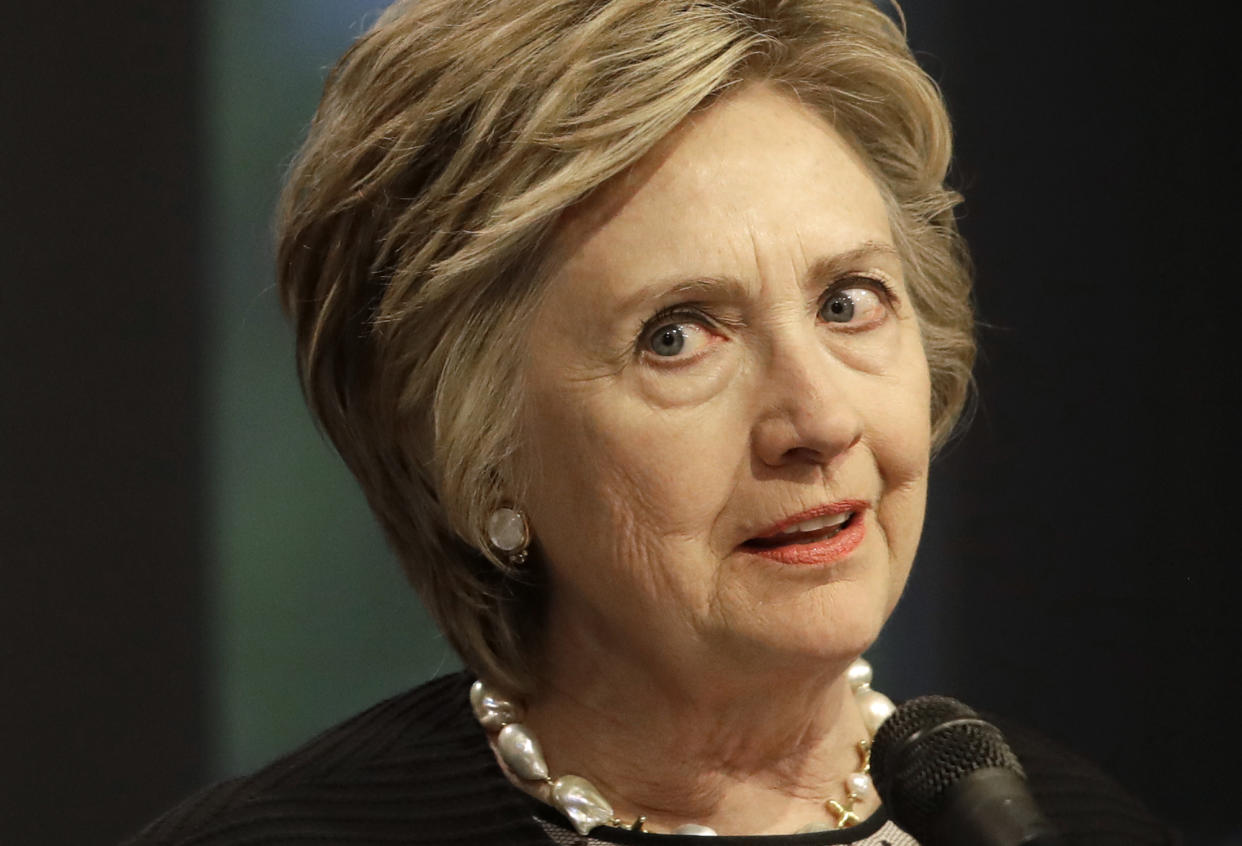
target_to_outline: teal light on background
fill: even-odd
[[[421,680],[459,665],[406,583],[353,478],[311,421],[296,381],[292,333],[280,311],[273,281],[272,215],[282,175],[310,122],[326,72],[384,3],[293,0],[217,0],[206,5],[206,73],[204,79],[209,199],[207,254],[211,297],[208,400],[212,620],[214,776],[221,777],[251,769],[293,748],[330,725]]]

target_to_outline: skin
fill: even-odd
[[[842,797],[842,778],[860,765],[854,743],[867,735],[841,673],[874,640],[901,594],[924,521],[929,445],[929,372],[883,200],[863,163],[830,124],[775,87],[752,83],[685,121],[640,162],[570,212],[558,230],[558,262],[532,324],[526,367],[525,463],[530,481],[525,507],[550,586],[542,675],[525,721],[542,741],[552,774],[575,773],[590,778],[624,819],[644,813],[655,832],[694,820],[725,834],[785,833],[825,817],[823,800]],[[864,541],[844,559],[825,564],[785,564],[755,554],[743,544],[793,515],[842,499],[866,502]],[[843,290],[856,306],[848,323],[825,319],[824,302]],[[681,352],[666,342],[669,324],[680,326]],[[669,306],[681,306],[675,316],[652,319]]]

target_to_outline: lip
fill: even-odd
[[[744,544],[739,548],[743,552],[781,563],[795,565],[822,565],[837,562],[849,556],[861,543],[865,535],[865,519],[868,503],[861,500],[844,500],[810,509],[785,519],[754,537],[769,538],[779,534],[790,526],[813,518],[854,511],[854,516],[845,527],[831,537],[807,543],[796,543],[775,547],[752,547]]]
[[[771,526],[754,536],[758,538],[769,538],[781,533],[790,527],[802,522],[815,518],[849,512],[863,512],[870,506],[865,500],[843,500],[815,507],[783,519],[778,523]]]

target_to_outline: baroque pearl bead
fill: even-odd
[[[613,810],[610,804],[588,780],[574,775],[563,775],[553,783],[552,794],[554,803],[572,823],[580,835],[587,835],[593,828],[613,820]]]
[[[873,789],[873,784],[869,775],[861,772],[856,772],[851,774],[847,777],[846,784],[847,790],[850,795],[855,796],[860,799],[866,798],[870,794]]]
[[[496,731],[511,723],[517,722],[520,718],[519,710],[516,704],[496,693],[481,681],[475,681],[471,687],[469,697],[473,712],[476,718],[487,730]]]
[[[865,686],[869,686],[873,679],[873,671],[871,665],[864,659],[860,657],[854,660],[847,670],[846,675],[847,680],[852,690],[856,691]]]
[[[868,732],[874,736],[879,727],[894,711],[895,707],[891,700],[883,694],[868,687],[861,687],[855,694],[856,701],[860,709],[864,725]]]
[[[497,745],[504,763],[521,778],[532,781],[542,781],[548,779],[548,769],[539,743],[526,727],[518,723],[512,723],[501,729],[497,739]]]
[[[717,836],[717,832],[710,827],[698,824],[683,824],[670,832],[674,834],[708,836]]]
[[[501,507],[494,510],[487,520],[487,531],[489,540],[495,548],[504,552],[512,552],[526,546],[529,538],[527,525],[524,516],[515,509],[507,507]]]
[[[506,767],[523,780],[541,782],[551,786],[551,801],[571,822],[577,831],[584,836],[596,827],[605,824],[626,827],[614,814],[611,805],[590,782],[580,776],[566,775],[552,781],[539,743],[528,729],[517,721],[520,717],[520,708],[513,702],[497,694],[478,680],[470,689],[470,702],[477,719],[490,730],[500,729],[496,739],[496,748]],[[825,804],[839,819],[804,825],[797,833],[809,833],[837,829],[858,823],[860,819],[853,806],[875,790],[867,771],[869,742],[865,739],[857,744],[864,771],[851,773],[845,780],[846,796],[844,801],[828,800]],[[896,708],[888,697],[870,688],[872,674],[870,665],[860,657],[848,668],[846,676],[853,690],[863,722],[871,736]],[[679,826],[672,834],[717,836],[715,829],[696,823]],[[525,534],[525,521],[520,512],[504,509],[513,513]],[[645,817],[639,817],[632,827],[636,830],[641,827]],[[529,540],[523,533],[522,546]]]

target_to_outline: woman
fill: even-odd
[[[951,148],[943,103],[890,20],[864,0],[612,0],[421,0],[392,7],[338,64],[286,191],[280,230],[280,287],[298,333],[300,368],[311,407],[364,487],[413,583],[469,669],[384,703],[257,775],[214,788],[151,826],[137,842],[298,842],[627,843],[662,835],[770,836],[777,843],[912,843],[881,807],[867,776],[867,742],[891,708],[858,658],[877,636],[903,589],[921,533],[930,452],[945,440],[965,401],[973,352],[967,264],[951,212],[959,198],[943,186]],[[1040,795],[1071,785],[1082,802],[1048,810],[1077,842],[1169,842],[1157,824],[1090,770],[1037,744],[1016,744]]]

